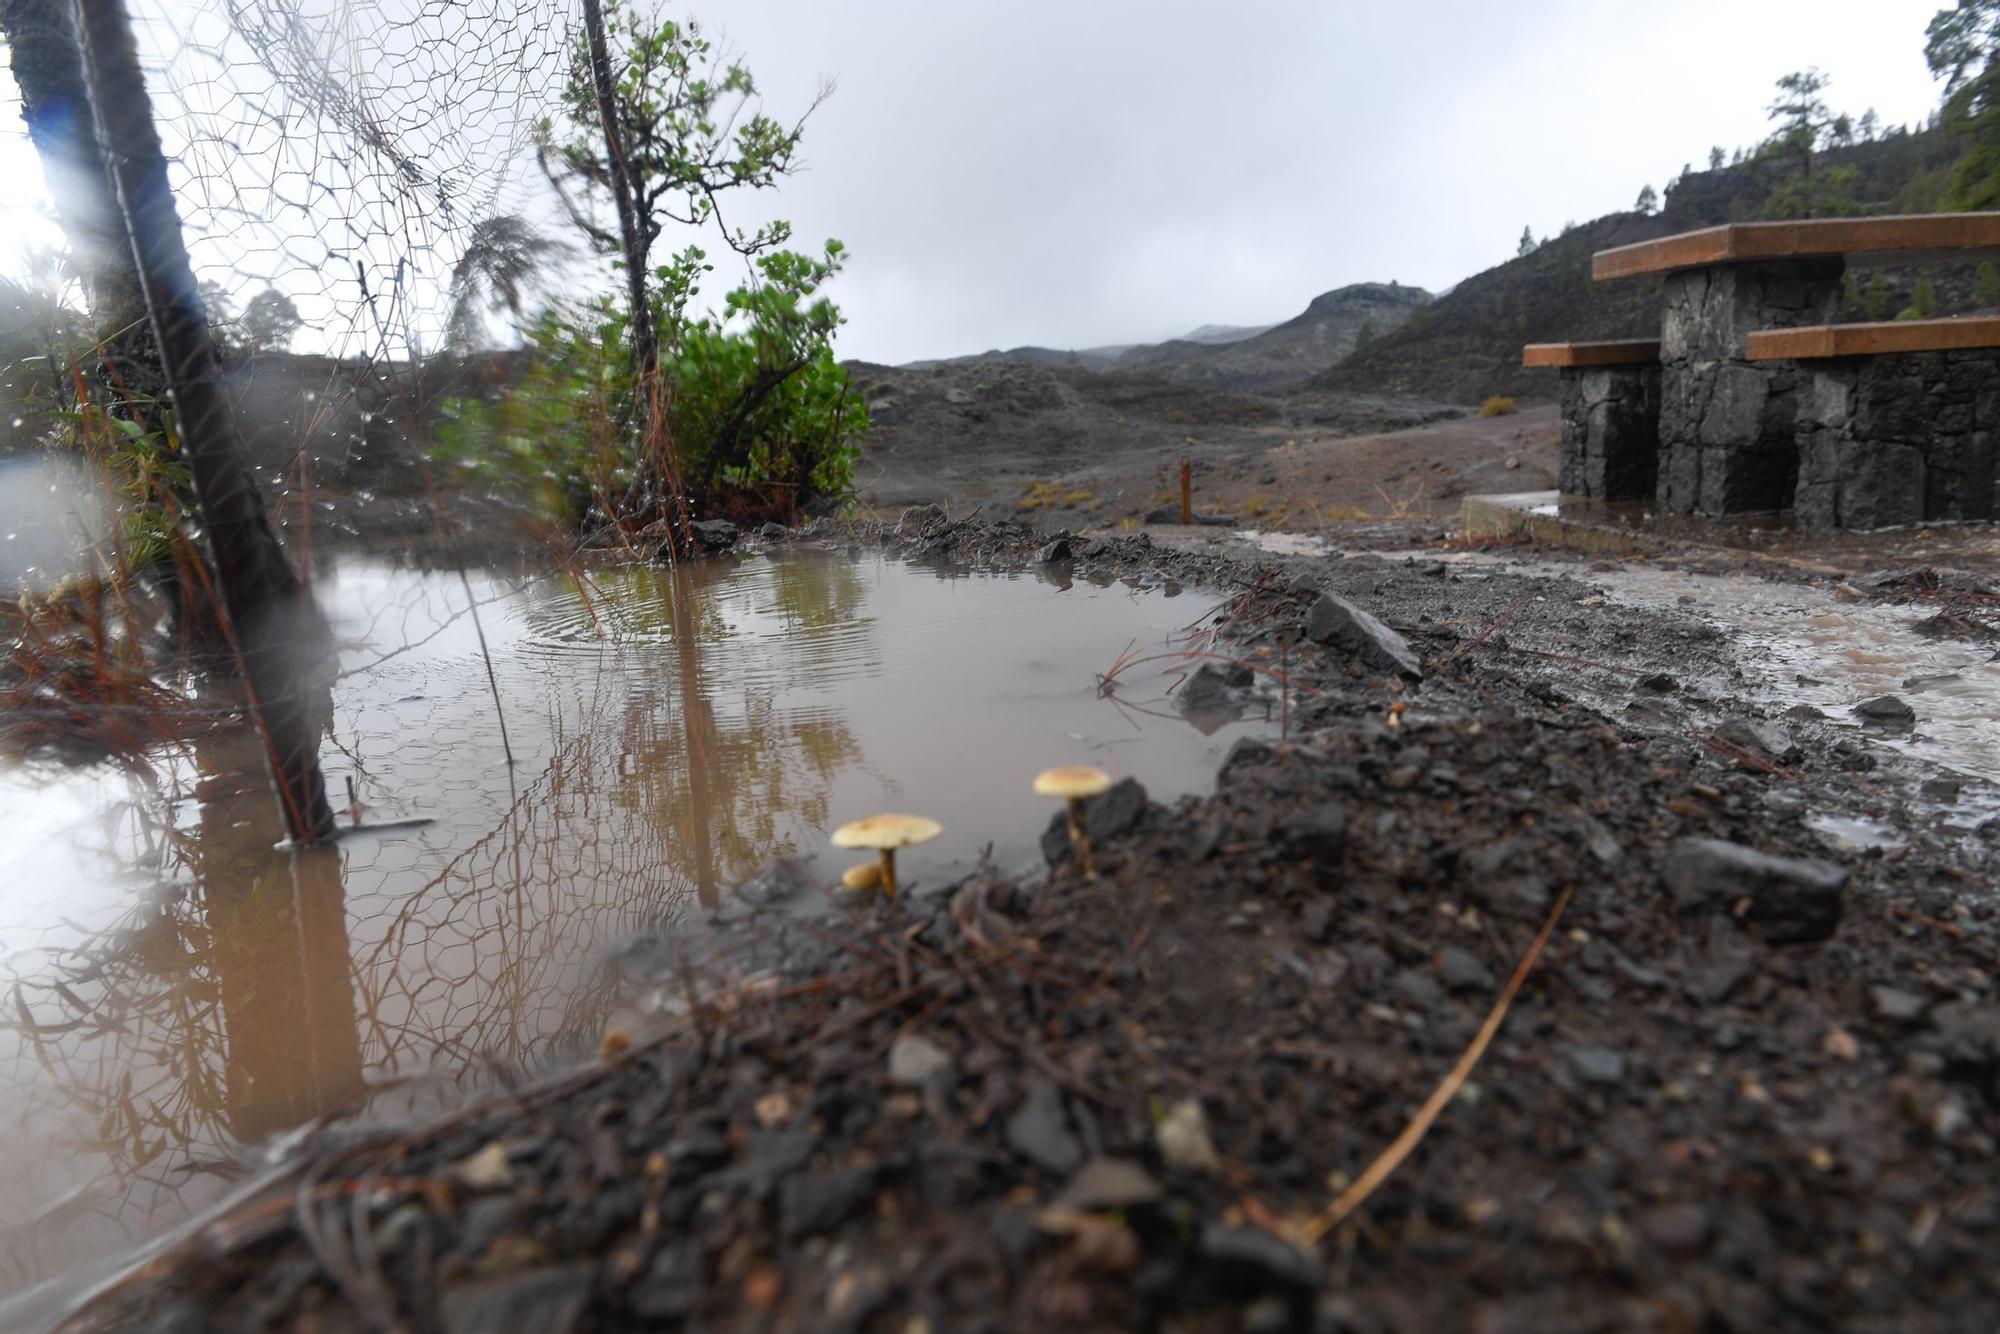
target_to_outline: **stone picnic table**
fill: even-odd
[[[1835,325],[1847,265],[1960,261],[2000,256],[2000,212],[1735,223],[1609,249],[1594,255],[1593,276],[1600,282],[1658,273],[1664,278],[1659,342],[1541,344],[1526,348],[1524,364],[1563,367],[1564,493],[1606,499],[1651,499],[1663,513],[1718,516],[1792,509],[1806,527],[1870,527],[1935,518],[1991,518],[1994,440],[2000,439],[2000,320],[1922,320],[1873,325]]]

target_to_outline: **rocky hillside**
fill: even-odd
[[[1253,326],[1240,326],[1216,324],[1205,324],[1179,337],[1179,341],[1204,344],[1221,344],[1235,342],[1254,337],[1265,332],[1274,326],[1269,325]]]
[[[1589,272],[1594,251],[1705,226],[1758,220],[1787,166],[1773,161],[1752,161],[1712,171],[1685,173],[1670,185],[1658,214],[1616,213],[1570,228],[1525,255],[1468,278],[1419,310],[1399,328],[1313,378],[1313,390],[1407,395],[1470,404],[1495,394],[1544,399],[1555,393],[1552,372],[1523,370],[1519,354],[1523,343],[1658,336],[1659,278],[1594,283]],[[1852,168],[1854,207],[1865,213],[1924,212],[1940,208],[1949,173],[1964,143],[1939,131],[1901,133],[1821,155],[1814,170]],[[1942,314],[1970,308],[1973,287],[1970,265],[1934,267]],[[1918,275],[1914,270],[1882,270],[1886,291],[1878,303],[1892,314],[1907,304]],[[1870,315],[1860,287],[1851,292],[1844,318],[1857,319]]]
[[[1526,342],[1640,337],[1657,325],[1660,296],[1658,277],[1598,285],[1590,278],[1591,254],[1600,249],[1653,238],[1673,230],[1662,218],[1626,213],[1601,218],[1548,241],[1532,253],[1470,277],[1390,333],[1312,379],[1314,389],[1418,395],[1471,404],[1491,394],[1553,395],[1553,373],[1520,369],[1521,346]]]
[[[1361,283],[1318,295],[1301,315],[1248,338],[1219,343],[1182,339],[1130,349],[1116,360],[1120,372],[1158,377],[1172,383],[1242,390],[1273,390],[1293,386],[1350,355],[1365,329],[1377,336],[1398,328],[1431,297],[1421,289],[1393,283]]]

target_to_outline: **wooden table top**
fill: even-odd
[[[1659,361],[1660,345],[1658,340],[1607,341],[1524,345],[1523,367],[1603,367],[1655,363]]]
[[[1753,332],[1746,336],[1746,356],[1748,360],[1803,359],[2000,347],[2000,317],[1977,317],[1934,320],[1882,322],[1803,327]]]
[[[1840,257],[1895,258],[1901,262],[2000,256],[2000,211],[1761,222],[1718,226],[1596,252],[1593,261],[1593,278],[1603,280],[1719,264],[1784,259]]]

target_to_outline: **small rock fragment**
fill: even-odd
[[[700,520],[689,523],[688,532],[694,543],[703,550],[711,553],[725,551],[733,547],[738,540],[739,530],[733,522],[718,520]]]
[[[1233,715],[1240,712],[1246,703],[1248,688],[1253,684],[1254,676],[1249,667],[1239,664],[1203,663],[1188,679],[1177,694],[1177,704],[1183,715]]]
[[[1161,1197],[1161,1189],[1157,1182],[1139,1166],[1125,1159],[1104,1157],[1091,1160],[1078,1172],[1055,1201],[1058,1208],[1079,1211],[1104,1211],[1129,1209],[1156,1202]]]
[[[1006,1137],[1010,1146],[1019,1154],[1048,1171],[1065,1174],[1075,1170],[1082,1157],[1081,1150],[1068,1128],[1059,1093],[1050,1081],[1040,1076],[1030,1076],[1026,1082],[1026,1097],[1021,1107],[1007,1120]]]
[[[1569,1068],[1581,1081],[1600,1086],[1613,1087],[1623,1083],[1627,1073],[1627,1063],[1623,1054],[1612,1048],[1600,1046],[1571,1047],[1567,1057]]]
[[[1758,928],[1773,943],[1803,943],[1827,939],[1838,925],[1848,873],[1843,868],[1820,861],[1772,856],[1738,844],[1706,837],[1681,838],[1670,850],[1662,867],[1663,878],[1681,912],[1721,909]]]
[[[1481,960],[1463,949],[1447,946],[1438,955],[1439,975],[1446,987],[1453,991],[1490,991],[1496,982],[1493,973]]]
[[[1215,1170],[1219,1165],[1219,1158],[1212,1142],[1204,1109],[1198,1099],[1188,1097],[1169,1109],[1156,1128],[1156,1136],[1163,1160],[1170,1169],[1179,1171],[1206,1172]]]
[[[452,1170],[452,1175],[467,1188],[477,1191],[492,1191],[503,1190],[514,1184],[505,1143],[493,1141],[457,1164]]]
[[[1897,696],[1885,694],[1863,702],[1854,706],[1853,713],[1867,724],[1889,730],[1905,730],[1914,726],[1916,715],[1912,707]]]
[[[1674,1258],[1690,1258],[1700,1253],[1706,1246],[1713,1229],[1709,1211],[1694,1203],[1659,1204],[1644,1212],[1637,1221],[1640,1234],[1649,1244]]]
[[[787,1178],[780,1190],[780,1213],[783,1229],[788,1239],[830,1231],[843,1222],[873,1196],[875,1172],[868,1166],[851,1166]]]
[[[1726,745],[1771,765],[1791,765],[1803,758],[1803,750],[1792,737],[1781,728],[1771,723],[1739,718],[1726,723],[1716,729],[1712,737]]]
[[[1876,985],[1869,989],[1870,1006],[1876,1017],[1890,1022],[1907,1023],[1919,1019],[1926,1008],[1926,999],[1921,994],[1885,985]]]
[[[1148,799],[1144,788],[1135,779],[1125,778],[1100,795],[1083,799],[1083,826],[1092,846],[1099,847],[1132,829],[1144,815]],[[1040,841],[1044,857],[1054,867],[1073,854],[1066,813],[1057,811]]]
[[[592,1293],[596,1266],[589,1262],[536,1268],[463,1283],[446,1288],[438,1304],[438,1326],[447,1334],[472,1334],[501,1328],[526,1329],[561,1334],[579,1328]]]
[[[1344,855],[1348,839],[1348,819],[1339,807],[1325,806],[1304,809],[1290,819],[1277,833],[1277,842],[1286,857],[1325,863],[1338,863]]]
[[[1322,593],[1307,612],[1306,636],[1314,642],[1335,648],[1359,658],[1364,664],[1377,670],[1396,673],[1413,680],[1422,680],[1423,674],[1418,658],[1402,635],[1349,600],[1330,593]]]
[[[928,1085],[934,1077],[953,1068],[953,1061],[950,1055],[932,1041],[918,1034],[906,1034],[895,1041],[889,1052],[889,1072],[891,1080],[902,1085],[921,1088]]]
[[[1324,1264],[1318,1256],[1294,1246],[1260,1229],[1212,1223],[1203,1228],[1200,1244],[1201,1255],[1222,1268],[1265,1282],[1276,1282],[1306,1291],[1318,1290],[1325,1277]]]

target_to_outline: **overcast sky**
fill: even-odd
[[[840,354],[891,362],[1019,345],[1080,346],[1161,339],[1205,323],[1270,323],[1296,314],[1314,294],[1351,282],[1393,279],[1437,289],[1510,256],[1525,224],[1540,235],[1630,204],[1643,184],[1662,186],[1685,164],[1763,138],[1774,79],[1811,64],[1831,75],[1830,104],[1857,114],[1872,105],[1887,124],[1921,120],[1939,96],[1922,61],[1923,28],[1940,0],[1685,0],[1648,6],[1616,0],[1538,0],[1538,4],[1240,0],[1234,6],[1173,0],[715,0],[691,9],[746,57],[773,115],[796,114],[823,78],[839,84],[806,133],[807,172],[786,184],[774,211],[794,221],[801,244],[839,236],[853,257],[833,293],[849,317]],[[0,168],[13,180],[40,175],[11,114],[0,138]],[[0,230],[26,230],[18,212]]]
[[[754,70],[772,112],[793,107],[822,74],[839,83],[806,135],[810,173],[787,184],[782,211],[806,238],[839,236],[854,254],[836,294],[849,318],[841,354],[891,362],[1031,343],[1066,347],[1162,338],[1207,322],[1263,324],[1295,315],[1314,294],[1349,282],[1392,279],[1438,289],[1511,256],[1524,224],[1539,234],[1630,205],[1645,183],[1661,187],[1686,163],[1762,138],[1774,79],[1811,64],[1831,75],[1830,104],[1895,123],[1921,120],[1938,101],[1922,57],[1925,26],[1938,0],[1673,0],[1537,0],[1536,4],[1244,0],[1231,5],[1163,0],[761,0],[706,8]]]

